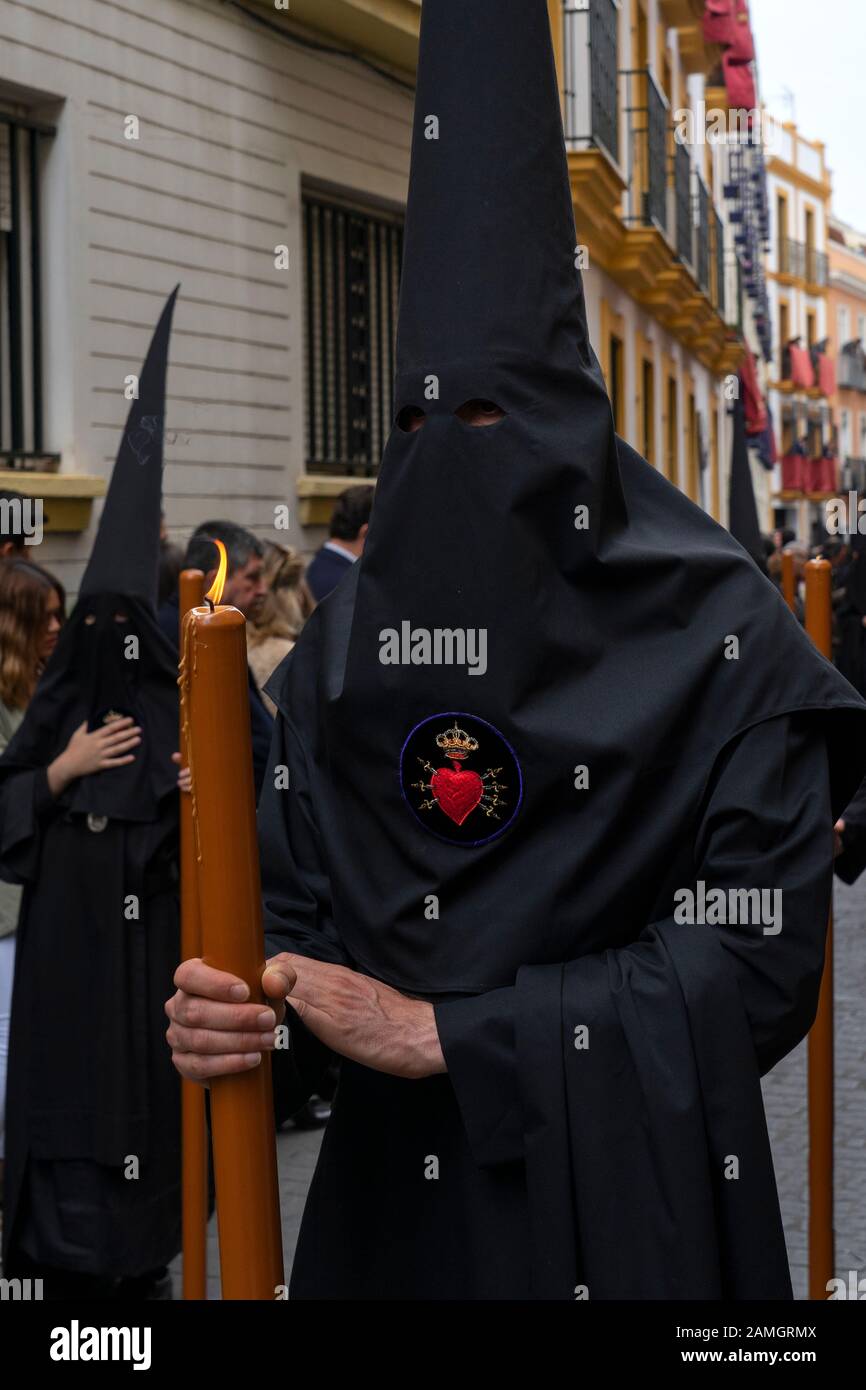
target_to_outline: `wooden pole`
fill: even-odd
[[[245,617],[234,607],[195,608],[185,617],[182,651],[182,707],[187,717],[203,950],[201,959],[246,981],[250,1000],[272,1008],[260,986],[265,962],[250,725]],[[275,1300],[284,1280],[270,1051],[264,1050],[259,1063],[247,1072],[214,1078],[209,1086],[223,1300]]]
[[[204,1300],[206,1296],[206,1234],[208,1211],[208,1148],[204,1088],[197,1083],[181,1080],[182,1119],[182,1284],[184,1300]],[[180,799],[180,854],[181,960],[200,958],[202,952],[191,796],[183,793]],[[185,613],[203,603],[204,575],[200,569],[183,570],[179,578],[179,616],[181,632]],[[182,767],[188,765],[188,751],[184,716],[181,710],[179,747]]]
[[[816,1018],[808,1037],[809,1176],[809,1295],[811,1300],[826,1300],[828,1281],[835,1276],[834,1202],[834,1063],[833,928],[831,909],[826,942],[825,963]],[[827,560],[808,561],[805,567],[806,591],[806,630],[818,649],[829,659],[832,653],[831,567]]]
[[[781,559],[782,563],[782,590],[785,600],[792,611],[796,611],[795,557],[791,551],[783,551]]]

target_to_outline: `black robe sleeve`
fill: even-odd
[[[42,833],[47,819],[60,809],[60,802],[55,800],[48,785],[46,768],[40,767],[35,769],[10,768],[8,774],[0,778],[0,878],[7,882],[22,884],[35,880],[38,873],[42,847]]]
[[[267,958],[285,951],[343,965],[351,964],[342,948],[333,919],[330,886],[312,806],[306,760],[301,740],[282,714],[277,714],[258,809],[258,831],[261,867],[265,945]],[[300,1020],[292,1008],[288,1006],[285,1021],[289,1029],[289,1048],[277,1048],[273,1054],[275,1109],[278,1124],[291,1115],[315,1092],[330,1063],[340,1060]]]
[[[791,1289],[759,1080],[805,1035],[814,1019],[823,964],[832,880],[832,824],[828,759],[820,722],[804,714],[774,718],[733,739],[717,762],[704,801],[694,852],[695,878],[709,887],[782,889],[782,926],[778,933],[758,925],[688,925],[672,917],[649,924],[636,942],[559,965],[522,967],[514,987],[434,1005],[440,1041],[475,1159],[481,1167],[524,1159],[530,1208],[535,1297],[570,1298],[576,1276],[592,1298],[791,1298]]]
[[[853,799],[843,812],[841,818],[845,823],[845,829],[842,835],[842,851],[835,860],[835,870],[840,879],[848,884],[853,884],[866,867],[866,780],[864,780]]]
[[[272,733],[272,720],[261,698],[252,670],[248,666],[248,678],[250,709],[252,756],[256,797],[260,797],[266,774]]]

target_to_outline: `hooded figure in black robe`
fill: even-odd
[[[839,641],[837,663],[840,671],[862,694],[866,694],[866,538],[856,530],[851,539],[851,553],[845,576],[845,593],[838,610]],[[851,524],[857,524],[854,517]]]
[[[346,1299],[787,1299],[791,1288],[759,1079],[805,1035],[816,1012],[832,877],[832,821],[866,770],[866,705],[809,643],[776,591],[737,542],[617,437],[601,372],[589,343],[545,0],[428,0],[424,6],[399,321],[396,422],[385,450],[365,555],[314,615],[267,688],[279,710],[271,759],[290,776],[266,778],[259,811],[267,948],[340,964],[432,1004],[448,1073],[407,1080],[345,1059],[300,1230],[289,1296]],[[291,1048],[273,1053],[278,1104],[287,1110],[313,1086],[327,1049],[290,1008]],[[472,427],[461,407],[480,399],[504,412],[496,425]]]
[[[731,534],[752,557],[762,572],[767,574],[767,569],[764,545],[760,529],[748,448],[743,400],[740,396],[734,403],[731,415],[733,427],[732,453],[729,489],[729,529]]]
[[[179,958],[177,769],[171,760],[178,741],[177,665],[174,653],[156,623],[166,365],[176,289],[165,306],[151,343],[116,461],[93,549],[78,598],[20,727],[0,763],[0,874],[24,887],[12,1006],[6,1124],[4,1271],[45,1275],[46,1293],[75,1291],[107,1296],[142,1287],[177,1253],[180,1245],[179,1140],[179,1080],[166,1053],[163,1005]],[[45,771],[84,721],[93,731],[117,714],[132,717],[143,732],[132,763],[76,779],[55,799]]]

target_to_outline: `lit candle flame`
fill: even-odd
[[[219,552],[219,563],[213,584],[204,597],[215,605],[219,604],[223,593],[227,572],[227,554],[225,545],[220,539],[214,539],[214,543],[217,547]]]

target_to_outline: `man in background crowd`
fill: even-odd
[[[329,538],[315,555],[307,570],[307,583],[316,601],[321,602],[336,586],[363,552],[369,526],[374,490],[372,485],[356,485],[345,490],[336,501],[329,528]]]

